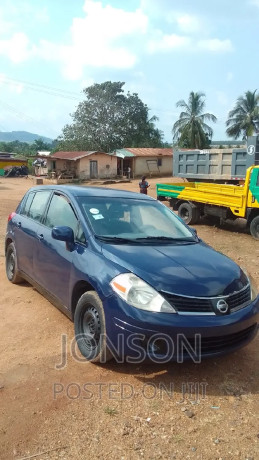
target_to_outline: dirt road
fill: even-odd
[[[27,458],[80,460],[85,459],[193,459],[210,460],[259,459],[259,397],[259,357],[258,353],[259,337],[247,347],[232,355],[196,364],[192,363],[159,365],[148,363],[137,365],[110,363],[104,366],[93,365],[84,361],[71,350],[74,335],[72,323],[29,285],[14,286],[7,282],[4,269],[4,251],[3,246],[7,217],[14,209],[27,188],[32,185],[32,179],[1,179],[0,184],[0,275],[1,282],[0,365],[0,460]],[[258,282],[259,278],[259,244],[244,232],[244,222],[219,228],[205,225],[196,225],[199,236],[215,248],[231,257],[250,271]],[[62,366],[62,337],[66,333],[67,363]],[[130,184],[120,184],[113,187],[138,191],[137,181]],[[155,196],[155,179],[151,179],[150,195]]]

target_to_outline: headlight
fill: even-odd
[[[127,273],[116,276],[110,283],[112,289],[124,300],[129,304],[139,309],[155,312],[176,313],[175,309],[154,289],[149,285],[141,279],[135,275],[131,273]]]
[[[251,301],[254,301],[258,295],[258,290],[256,284],[256,283],[253,277],[246,269],[242,267],[242,271],[244,272],[247,277],[250,284],[251,290]]]

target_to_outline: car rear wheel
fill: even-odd
[[[198,207],[187,202],[183,202],[179,207],[178,212],[179,217],[187,224],[193,224],[197,223],[200,218],[200,211]]]
[[[19,284],[23,282],[23,278],[18,274],[17,265],[17,260],[16,249],[14,243],[10,243],[7,248],[6,255],[6,274],[9,281],[14,284]]]
[[[250,224],[250,232],[252,236],[256,239],[259,239],[259,216],[257,216],[253,218]]]
[[[74,318],[75,334],[78,347],[83,356],[89,361],[94,362],[99,362],[104,363],[112,359],[112,353],[108,350],[106,342],[106,335],[105,316],[102,302],[98,295],[95,291],[90,291],[83,294],[80,298],[77,304]]]

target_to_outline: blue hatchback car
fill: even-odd
[[[204,357],[216,356],[236,350],[250,342],[256,335],[258,329],[259,307],[259,296],[253,280],[248,274],[229,258],[217,252],[199,239],[195,231],[186,225],[165,205],[146,195],[112,189],[71,186],[45,186],[31,188],[25,195],[18,207],[9,217],[5,245],[7,278],[13,283],[29,282],[74,321],[76,339],[80,350],[87,360],[94,362],[104,362],[113,357],[139,363],[146,358],[161,362],[191,358],[198,362]]]

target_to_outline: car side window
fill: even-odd
[[[28,212],[30,208],[32,202],[35,195],[35,192],[30,192],[32,193],[29,193],[24,201],[24,202],[21,209],[21,214],[24,215],[28,215]]]
[[[49,208],[46,216],[45,225],[50,228],[57,226],[70,226],[73,230],[75,236],[77,233],[78,225],[78,221],[76,216],[71,205],[67,199],[67,198],[62,195],[54,194],[51,200]]]
[[[37,221],[40,222],[44,213],[51,191],[38,191],[40,192],[36,192],[33,198],[30,206],[27,213],[28,217],[32,218],[32,219]]]

